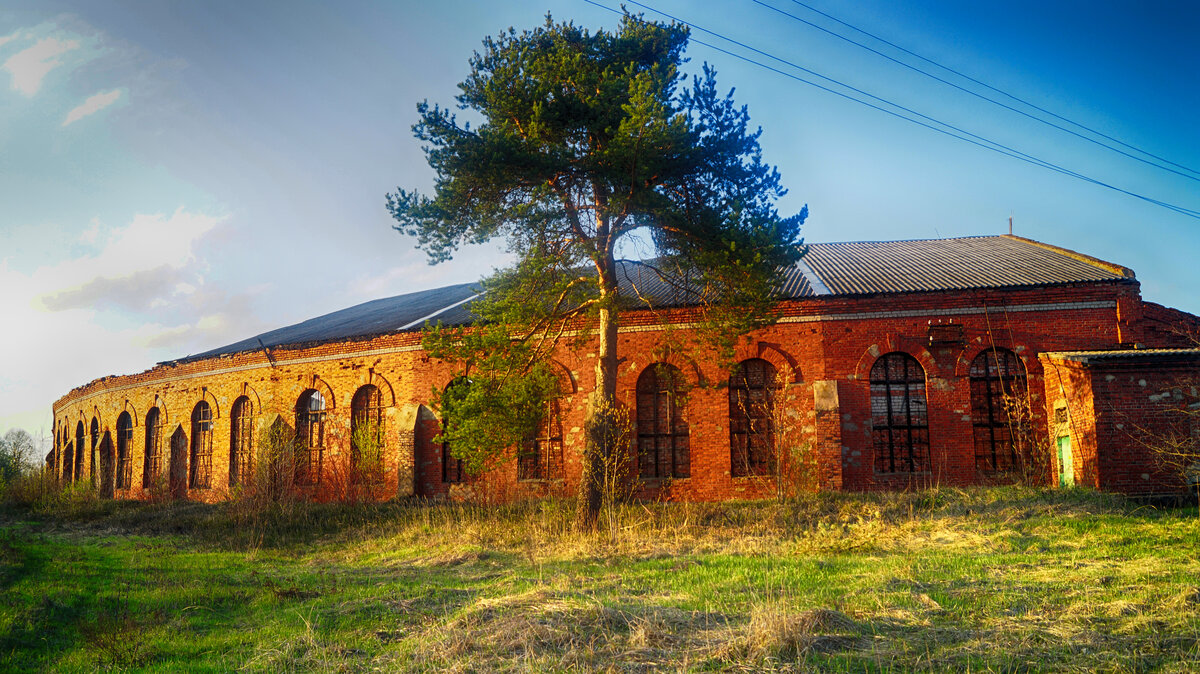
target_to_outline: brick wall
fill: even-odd
[[[1142,354],[1135,352],[1126,356],[1115,354],[1106,357],[1085,359],[1056,355],[1043,358],[1048,367],[1061,374],[1061,387],[1046,382],[1050,408],[1068,406],[1071,414],[1069,422],[1051,430],[1058,436],[1070,432],[1073,448],[1083,459],[1076,472],[1086,485],[1109,491],[1137,494],[1159,494],[1179,491],[1184,485],[1179,466],[1167,455],[1181,442],[1195,449],[1200,443],[1196,435],[1200,425],[1200,353]]]
[[[784,303],[780,322],[740,340],[735,361],[758,357],[770,363],[780,375],[792,445],[815,453],[819,484],[825,488],[874,489],[933,484],[967,485],[989,479],[976,472],[969,369],[973,358],[993,347],[1013,350],[1025,369],[1039,427],[1045,429],[1048,386],[1037,353],[1055,351],[1114,348],[1119,342],[1145,338],[1136,281],[1084,283],[1033,289],[982,290],[813,299]],[[145,498],[141,475],[147,410],[157,405],[167,418],[163,444],[177,429],[191,439],[190,415],[198,402],[206,400],[214,412],[212,487],[188,490],[188,498],[216,501],[229,493],[230,406],[242,394],[252,399],[257,434],[275,417],[294,426],[296,401],[308,389],[320,390],[328,402],[326,460],[331,467],[345,466],[349,455],[351,400],[358,388],[371,383],[382,391],[388,452],[380,497],[464,495],[495,499],[577,490],[587,394],[593,386],[595,343],[560,350],[557,359],[566,386],[561,408],[564,443],[563,472],[556,480],[518,481],[515,462],[499,465],[485,477],[459,485],[443,484],[439,419],[430,407],[431,389],[444,387],[458,372],[421,352],[417,333],[402,333],[374,338],[275,349],[159,366],[139,374],[99,379],[74,390],[55,403],[56,470],[64,470],[61,448],[74,441],[76,424],[96,420],[102,436],[113,437],[118,415],[127,410],[134,420],[132,487],[116,491],[117,498]],[[688,309],[657,313],[627,312],[620,318],[618,399],[636,415],[635,384],[644,369],[662,361],[678,367],[688,381],[685,416],[690,432],[690,477],[641,485],[640,496],[703,500],[756,497],[771,494],[776,486],[770,476],[734,477],[731,473],[728,372],[713,353],[695,344],[685,326],[698,317]],[[912,355],[925,371],[931,468],[919,474],[880,474],[875,471],[869,374],[878,356],[897,351]],[[940,322],[963,336],[958,342],[930,345],[930,324]],[[88,450],[84,457],[84,476],[98,473],[99,461]]]

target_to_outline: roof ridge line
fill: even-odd
[[[978,235],[969,235],[950,237],[917,238],[901,239],[850,240],[838,241],[814,242],[806,242],[804,246],[812,246],[850,244],[896,243],[924,242],[933,241],[949,241],[970,239],[999,238],[1005,235],[989,234],[982,234]]]
[[[810,265],[802,257],[797,260],[796,265],[802,275],[807,281],[815,296],[827,296],[833,294],[824,281]]]
[[[1012,234],[1005,234],[1000,236],[1057,253],[1119,275],[1125,278],[1136,279],[1134,271],[1128,267],[1096,258],[1073,250]]]
[[[433,312],[427,315],[400,327],[394,330],[394,332],[401,332],[417,326],[447,311],[486,294],[487,290],[485,289],[465,298]]]

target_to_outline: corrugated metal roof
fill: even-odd
[[[808,252],[799,264],[785,272],[780,295],[796,299],[851,295],[1050,285],[1081,282],[1111,282],[1132,278],[1132,272],[1118,266],[1034,241],[1008,236],[986,236],[948,239],[808,244]],[[471,323],[470,301],[477,293],[478,284],[468,283],[372,301],[182,359],[186,361],[271,347],[367,337],[421,327],[427,318],[451,325]],[[625,262],[618,271],[620,291],[631,307],[644,306],[647,299],[656,306],[684,306],[697,302],[696,290],[667,284],[647,266]]]
[[[820,277],[833,295],[846,295],[928,291],[1058,284],[1075,282],[1120,280],[1127,277],[1101,265],[1106,263],[1088,261],[1078,254],[1014,237],[988,236],[929,240],[833,243],[812,243],[804,260]]]
[[[475,296],[479,283],[466,283],[430,290],[422,291],[371,301],[271,331],[215,349],[181,359],[186,361],[286,345],[292,345],[366,337],[398,331],[407,326],[418,329],[424,324],[422,319],[435,315],[446,323],[470,322],[470,314],[463,304],[447,308]]]

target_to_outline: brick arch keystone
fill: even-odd
[[[327,407],[326,410],[332,410],[336,408],[336,399],[332,387],[318,375],[312,373],[310,385],[305,388],[310,388],[321,392],[325,398]]]
[[[140,416],[135,405],[130,402],[128,398],[123,399],[122,412],[129,412],[134,428],[139,427],[139,418]]]
[[[578,392],[577,382],[568,368],[563,364],[557,360],[551,359],[550,364],[551,369],[559,380],[559,390],[561,395],[567,395],[574,394]]]
[[[891,334],[884,342],[886,346],[874,344],[867,348],[860,357],[855,368],[854,379],[860,381],[869,381],[870,371],[878,358],[889,353],[899,352],[908,354],[917,360],[924,370],[927,380],[937,374],[938,368],[936,362],[927,348],[916,349],[906,348]]]
[[[375,385],[381,392],[385,390],[390,398],[390,403],[385,406],[392,407],[396,407],[396,398],[393,387],[390,381],[379,372],[373,368],[368,368],[368,374],[365,380],[360,383],[360,387],[364,385]],[[350,394],[352,399],[357,389]]]
[[[202,386],[200,400],[196,402],[205,401],[211,398],[210,407],[212,414],[212,419],[215,420],[220,418],[220,408],[216,396],[210,391],[208,386]],[[194,403],[192,407],[194,409],[195,405]]]
[[[955,376],[962,377],[968,376],[971,363],[982,353],[993,350],[991,344],[978,348],[974,348],[969,351],[965,350],[960,356],[955,368]],[[1002,349],[1013,353],[1021,364],[1025,371],[1027,377],[1030,373],[1030,363],[1012,346],[1006,343],[1002,344],[995,344],[996,349]],[[971,357],[966,357],[969,352]]]
[[[261,414],[262,412],[262,407],[261,398],[255,389],[247,382],[242,382],[241,393],[239,397],[244,396],[252,400],[252,413]]]
[[[743,342],[735,351],[735,363],[740,363],[746,360],[755,358],[767,361],[775,368],[776,372],[784,374],[784,380],[787,384],[802,382],[802,373],[795,358],[778,344],[764,341],[756,341],[751,343]]]
[[[637,379],[646,368],[657,363],[663,363],[673,366],[683,373],[688,387],[693,388],[704,385],[706,381],[700,367],[694,359],[676,350],[668,348],[659,348],[650,352],[648,362],[637,370],[633,375]]]

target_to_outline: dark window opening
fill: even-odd
[[[549,480],[561,478],[562,465],[563,443],[560,400],[555,398],[546,402],[544,415],[534,433],[522,444],[518,456],[518,480]]]
[[[461,483],[465,481],[463,460],[452,455],[451,442],[445,436],[445,431],[453,425],[452,415],[447,411],[443,411],[443,420],[442,463],[442,482],[447,484],[454,483]],[[464,396],[470,385],[470,380],[463,377],[459,377],[450,382],[446,388],[446,393],[451,394],[453,389],[459,389],[453,393]]]
[[[61,478],[63,482],[68,482],[72,479],[73,469],[74,443],[66,442],[63,454],[63,464]]]
[[[384,411],[380,389],[373,385],[366,385],[358,389],[352,400],[351,409],[351,479],[357,483],[377,483],[383,481],[384,473],[385,440]]]
[[[85,431],[83,421],[77,422],[76,433],[74,468],[71,480],[78,481],[82,478],[83,470],[85,446]]]
[[[322,394],[317,390],[309,389],[300,396],[296,408],[295,482],[301,485],[317,485],[321,479],[324,448],[326,409],[326,402]]]
[[[978,355],[973,361],[969,372],[973,421],[976,469],[984,473],[1004,473],[1020,467],[1022,462],[1020,449],[1023,425],[1027,423],[1026,373],[1016,354],[1006,349],[988,349]]]
[[[775,469],[775,438],[774,415],[775,395],[778,387],[775,368],[767,361],[755,358],[741,362],[729,381],[729,415],[731,458],[731,474],[735,477],[773,474]]]
[[[229,479],[230,487],[249,484],[253,474],[253,410],[251,402],[247,396],[241,396],[234,403],[231,408]]]
[[[683,419],[682,376],[678,369],[666,363],[658,363],[648,366],[639,376],[636,386],[636,415],[639,476],[644,479],[685,478],[690,477],[690,441],[688,423]]]
[[[873,443],[875,456],[875,469],[877,473],[920,473],[930,471],[927,405],[924,370],[916,359],[906,353],[894,352],[880,357],[871,369],[870,380]]]
[[[195,407],[192,414],[191,449],[189,467],[189,484],[191,489],[208,489],[211,485],[212,459],[212,434],[213,426],[211,409],[207,402],[201,401]]]
[[[117,444],[116,489],[127,489],[131,487],[132,477],[132,451],[133,427],[132,420],[128,412],[123,412],[119,417],[117,423]]]
[[[97,450],[100,440],[100,425],[97,417],[93,417],[90,425],[89,440],[89,454],[88,465],[92,471],[96,470],[97,457]],[[93,480],[97,475],[93,472]]]
[[[145,422],[145,443],[143,477],[142,484],[143,488],[151,488],[155,479],[162,473],[162,436],[164,423],[159,407],[152,407],[147,414]]]

